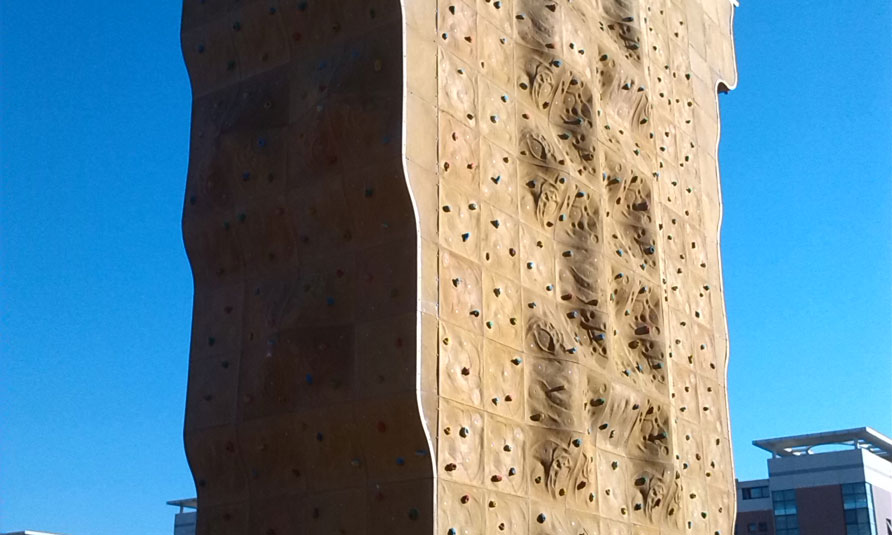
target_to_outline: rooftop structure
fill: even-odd
[[[869,427],[851,429],[758,440],[754,441],[754,445],[779,457],[805,455],[813,455],[816,447],[829,445],[850,446],[856,449],[865,449],[876,455],[886,459],[892,461],[892,440],[873,429]]]
[[[174,535],[195,535],[196,531],[196,526],[198,502],[197,498],[190,498],[186,499],[168,501],[167,504],[172,506],[179,507],[179,512],[175,515],[174,530]]]

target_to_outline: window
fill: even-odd
[[[743,488],[742,491],[743,499],[746,500],[753,499],[768,498],[769,496],[768,486],[760,486],[758,487]]]
[[[759,532],[766,532],[768,531],[767,524],[766,522],[759,522],[758,529]]]
[[[874,509],[872,497],[872,490],[870,484],[865,483],[841,484],[843,504],[846,526],[846,535],[878,535],[874,519]]]
[[[775,516],[775,523],[776,535],[799,535],[799,530],[796,501],[795,490],[791,489],[789,490],[777,491],[772,493],[773,508]]]
[[[747,533],[756,533],[757,531],[757,524],[755,523],[748,523],[747,528]]]
[[[791,515],[795,515],[797,512],[795,496],[795,490],[784,490],[775,492],[772,495],[773,505],[775,516]]]

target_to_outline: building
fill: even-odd
[[[735,534],[741,535],[892,535],[892,440],[869,427],[753,441],[754,445],[771,453],[773,457],[768,460],[768,479],[737,482],[738,513]]]
[[[196,529],[197,508],[198,504],[197,498],[188,498],[190,499],[175,500],[167,502],[168,505],[179,507],[179,512],[175,515],[174,528],[174,535],[195,535]]]

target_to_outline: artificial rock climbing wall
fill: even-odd
[[[199,535],[224,533],[613,535],[732,533],[734,489],[726,392],[727,339],[718,241],[721,207],[716,157],[719,125],[716,89],[736,85],[732,30],[733,4],[721,0],[185,0],[182,43],[194,91],[191,155],[183,222],[185,240],[195,276],[195,302],[185,437],[199,498]]]

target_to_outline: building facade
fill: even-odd
[[[179,507],[178,513],[176,513],[174,523],[174,535],[195,535],[196,531],[197,512],[198,502],[197,498],[188,498],[190,499],[175,500],[167,502],[168,505]]]
[[[738,513],[735,534],[741,535],[892,535],[892,440],[870,428],[854,429],[754,441],[755,445],[771,453],[773,457],[768,460],[769,478],[737,482]]]

